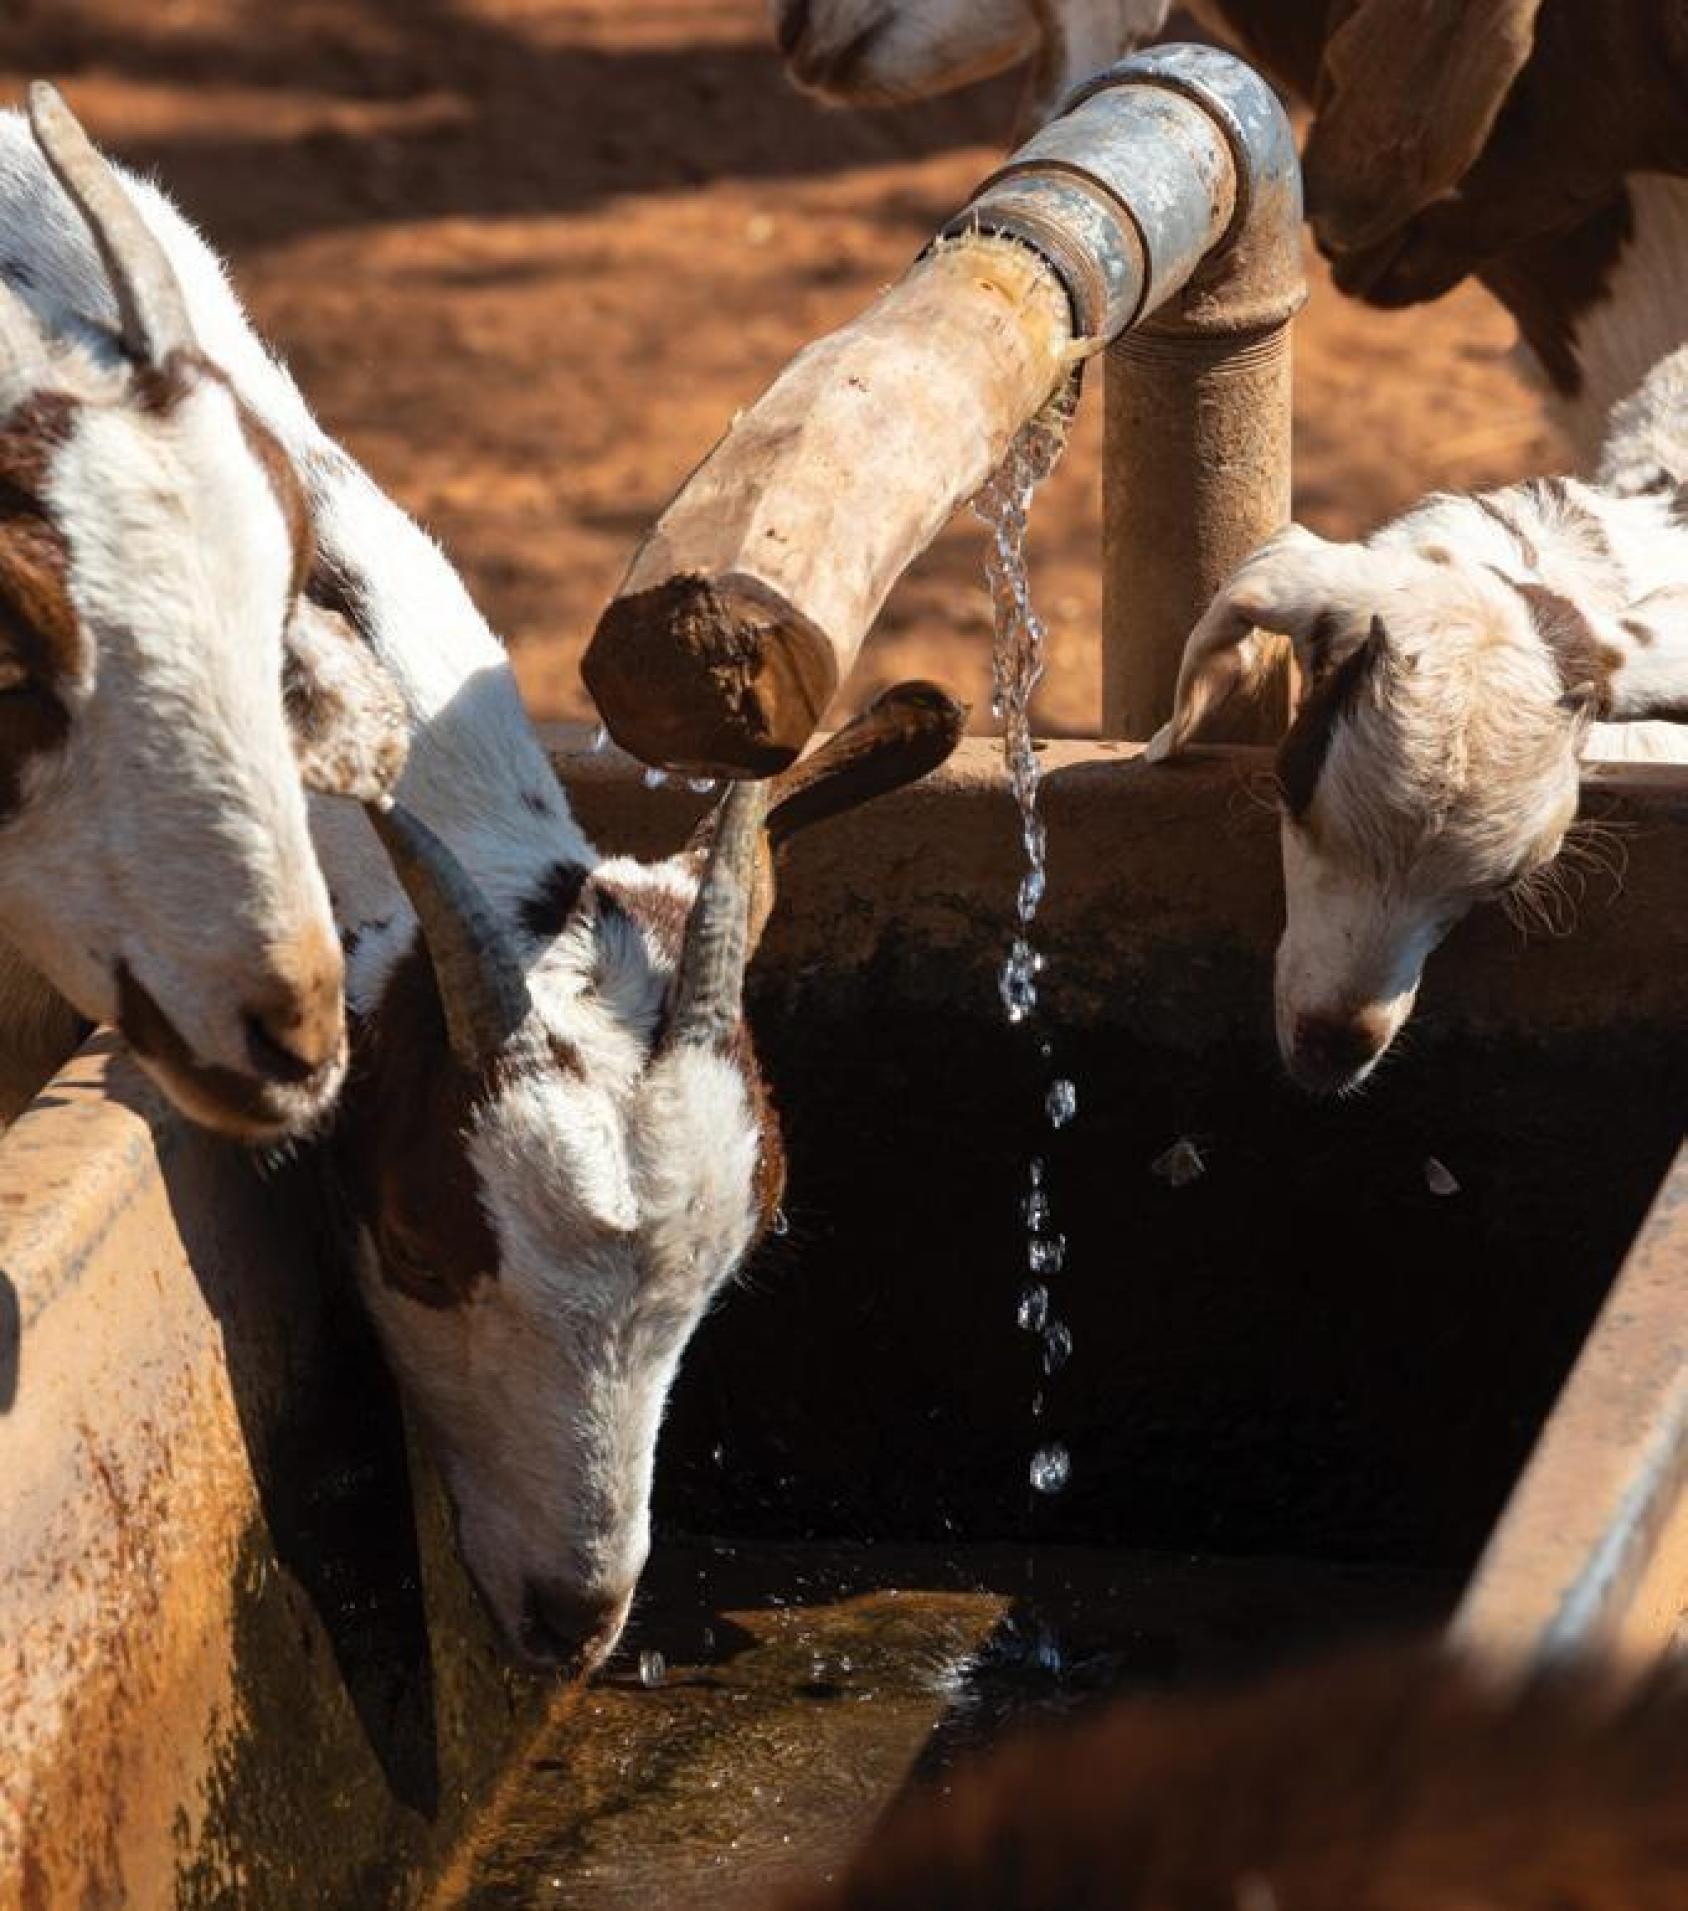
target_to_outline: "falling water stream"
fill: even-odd
[[[1038,805],[1041,771],[1032,731],[1031,702],[1044,670],[1045,627],[1032,605],[1025,553],[1027,521],[1033,493],[1061,458],[1076,401],[1076,385],[1070,383],[1018,435],[999,469],[973,500],[973,510],[991,532],[984,563],[994,610],[993,713],[1002,724],[1005,760],[1018,809],[1026,868],[1017,889],[1015,933],[999,976],[999,991],[1008,1021],[1036,1043],[1039,1060],[1050,1067],[1040,1111],[1050,1130],[1063,1129],[1077,1114],[1074,1082],[1054,1071],[1055,1047],[1039,1006],[1044,960],[1032,936],[1047,884],[1046,829]],[[1044,1156],[1032,1155],[1019,1211],[1025,1227],[1026,1280],[1017,1302],[1016,1324],[1036,1339],[1045,1380],[1065,1365],[1072,1352],[1072,1332],[1056,1311],[1052,1285],[1065,1266],[1066,1240],[1058,1230]],[[1057,1494],[1068,1484],[1072,1461],[1065,1445],[1040,1433],[1029,1462],[1029,1483],[1038,1494]],[[1042,1421],[1046,1392],[1041,1384],[1032,1399],[1033,1418]]]

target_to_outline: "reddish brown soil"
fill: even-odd
[[[638,535],[692,464],[803,341],[847,318],[894,276],[994,160],[1015,96],[1006,83],[914,110],[862,116],[824,112],[786,88],[757,0],[67,0],[13,0],[0,32],[7,95],[32,73],[56,75],[97,136],[159,177],[228,257],[257,322],[288,356],[323,418],[393,493],[444,540],[512,652],[535,711],[551,717],[583,714],[576,658]],[[1299,511],[1319,529],[1354,533],[1433,485],[1500,479],[1557,462],[1560,453],[1504,362],[1511,324],[1470,287],[1433,309],[1385,318],[1343,302],[1318,273],[1299,331]],[[1055,732],[1090,728],[1096,694],[1098,406],[1090,405],[1034,522],[1035,586],[1055,639],[1043,721]],[[983,718],[988,630],[974,527],[958,523],[894,595],[861,673],[871,683],[918,671],[955,680]]]

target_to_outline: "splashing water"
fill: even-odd
[[[1033,942],[1033,929],[1047,890],[1046,831],[1038,807],[1040,768],[1032,727],[1031,702],[1044,672],[1045,627],[1032,605],[1024,551],[1032,494],[1061,458],[1077,395],[1076,385],[1069,385],[1020,433],[1001,466],[973,501],[973,510],[991,532],[984,565],[995,617],[991,711],[1002,722],[1004,755],[1017,808],[1026,864],[1015,898],[1015,931],[997,981],[1001,1000],[1011,1026],[1035,1028],[1045,959]],[[1066,1257],[1066,1238],[1057,1231],[1042,1157],[1033,1157],[1021,1210],[1026,1229],[1026,1265],[1032,1280],[1020,1293],[1015,1317],[1021,1330],[1038,1337],[1043,1373],[1052,1377],[1073,1352],[1071,1330],[1052,1314],[1048,1282],[1062,1271]],[[1038,1494],[1062,1492],[1070,1477],[1071,1459],[1063,1444],[1040,1445],[1030,1460],[1029,1481]],[[1063,1129],[1076,1115],[1078,1095],[1071,1080],[1054,1076],[1046,1088],[1042,1110],[1052,1130]],[[1054,1060],[1054,1042],[1039,1030],[1038,1054],[1045,1063]],[[1045,1395],[1040,1391],[1033,1400],[1033,1419],[1042,1417]]]

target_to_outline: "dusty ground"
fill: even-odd
[[[32,73],[57,75],[97,136],[159,176],[225,253],[260,325],[288,356],[325,421],[449,547],[513,654],[536,712],[582,715],[576,658],[639,533],[738,407],[752,399],[803,341],[845,319],[893,277],[986,169],[1011,115],[1013,88],[999,84],[918,110],[862,117],[822,112],[784,87],[756,0],[11,0],[0,30],[6,94]],[[1504,363],[1510,322],[1473,288],[1431,310],[1386,318],[1343,303],[1318,275],[1299,333],[1299,512],[1319,529],[1351,533],[1433,485],[1500,479],[1557,462],[1559,453]],[[1096,694],[1098,406],[1091,405],[1034,525],[1035,585],[1055,639],[1043,721],[1053,731],[1089,728]],[[972,526],[957,525],[893,598],[863,670],[875,682],[918,670],[958,681],[982,718],[988,630]]]

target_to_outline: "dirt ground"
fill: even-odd
[[[35,73],[56,76],[97,137],[162,180],[228,258],[257,323],[289,359],[323,420],[449,548],[512,654],[536,714],[585,715],[576,659],[640,532],[726,424],[806,340],[851,316],[904,265],[996,159],[1016,95],[1007,81],[913,110],[857,116],[824,111],[786,88],[756,0],[15,0],[0,25],[6,95]],[[1506,363],[1511,322],[1474,287],[1424,311],[1382,317],[1340,300],[1315,267],[1313,296],[1298,328],[1298,514],[1325,532],[1356,533],[1432,485],[1498,480],[1559,463],[1562,455]],[[1091,403],[1033,524],[1034,585],[1054,639],[1041,722],[1056,734],[1093,728],[1096,694],[1099,406]],[[916,671],[958,684],[985,728],[988,625],[975,527],[959,522],[897,590],[850,694]]]

